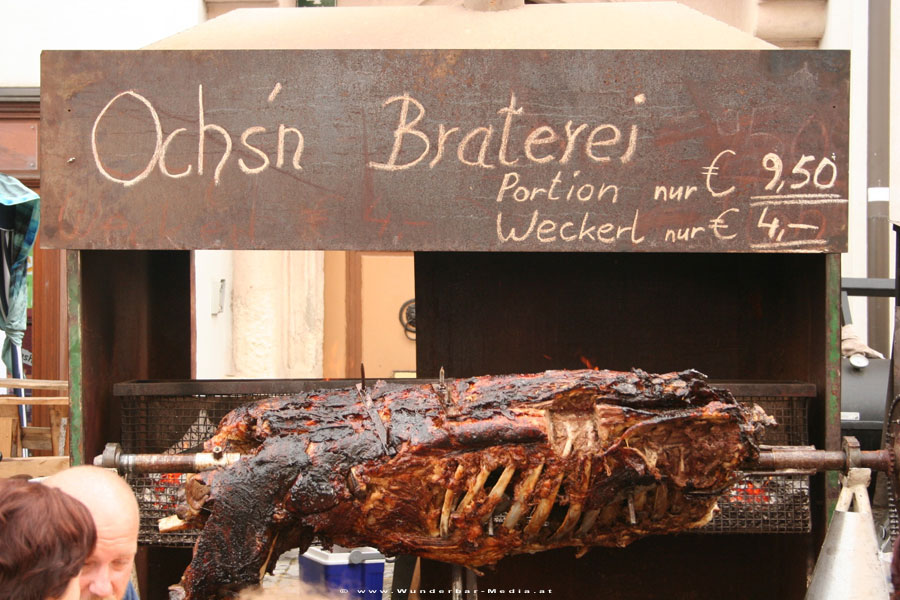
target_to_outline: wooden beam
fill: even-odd
[[[68,408],[53,407],[49,409],[50,424],[51,432],[51,443],[52,447],[51,451],[53,455],[68,455],[69,451],[68,444]]]
[[[52,457],[16,458],[4,458],[0,463],[0,478],[6,478],[19,475],[27,475],[31,477],[39,477],[48,476],[63,470],[69,467],[69,456],[54,456]]]
[[[12,406],[19,405],[57,406],[69,406],[69,396],[49,397],[23,397],[7,395],[0,395],[0,405],[8,405]]]
[[[58,380],[19,379],[17,378],[0,378],[0,388],[28,389],[51,390],[67,391],[69,386],[68,381]]]
[[[346,252],[346,305],[345,356],[344,377],[353,377],[359,374],[362,361],[362,261],[361,252]]]

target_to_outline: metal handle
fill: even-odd
[[[121,445],[117,443],[108,443],[105,448],[103,454],[96,456],[93,461],[93,465],[108,468],[115,468],[121,474],[168,473],[202,472],[230,465],[241,459],[242,455],[238,453],[207,452],[183,454],[126,454],[122,452]]]

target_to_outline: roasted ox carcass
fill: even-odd
[[[226,597],[235,590],[256,582],[285,549],[306,548],[314,537],[345,546],[373,546],[388,554],[411,554],[469,566],[494,564],[506,555],[569,546],[584,554],[593,545],[622,546],[647,535],[680,531],[707,523],[714,511],[717,496],[735,482],[737,466],[755,456],[757,435],[771,421],[759,408],[744,408],[727,392],[710,388],[703,375],[694,371],[653,375],[637,370],[630,372],[581,370],[505,376],[488,376],[401,387],[379,382],[368,388],[326,390],[262,400],[229,412],[205,449],[245,454],[229,467],[193,475],[185,485],[186,502],[179,510],[182,520],[205,525],[180,585],[187,599]]]

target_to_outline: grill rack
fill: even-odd
[[[225,395],[216,394],[193,396],[142,396],[125,398],[122,403],[122,446],[127,452],[173,454],[200,451],[204,442],[213,435],[220,420],[233,408],[266,397],[262,394],[245,394]],[[126,479],[135,492],[140,508],[139,542],[146,544],[180,547],[193,546],[200,532],[191,530],[179,532],[159,533],[157,521],[174,513],[186,478],[186,474],[164,473],[127,474]]]
[[[808,475],[792,474],[748,474],[717,502],[719,509],[710,523],[698,531],[705,533],[805,533],[811,530],[809,479]]]
[[[212,436],[221,418],[238,406],[271,396],[353,386],[359,380],[193,380],[189,381],[138,381],[115,384],[114,394],[121,402],[123,452],[139,454],[199,452],[203,443]],[[806,533],[811,528],[809,476],[797,474],[747,474],[728,494],[719,500],[719,508],[711,522],[695,531],[703,533]],[[777,446],[808,445],[808,401],[816,395],[815,385],[803,383],[770,383],[714,382],[713,386],[727,389],[742,403],[759,405],[779,423],[778,427],[767,431],[764,443]],[[157,521],[174,513],[185,478],[185,474],[130,474],[125,477],[137,495],[140,508],[139,542],[143,544],[174,547],[189,547],[195,544],[199,531],[187,531],[159,533]],[[402,379],[394,382],[409,385],[426,380]]]

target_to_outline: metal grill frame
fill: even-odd
[[[294,379],[290,380],[225,380],[135,381],[116,384],[113,393],[121,402],[123,451],[129,453],[175,453],[200,451],[203,442],[211,436],[222,417],[234,408],[263,398],[326,389],[353,387],[359,380]],[[801,474],[749,474],[719,501],[719,509],[711,522],[695,531],[703,533],[804,533],[810,531],[809,476]],[[712,386],[729,390],[739,402],[759,405],[778,421],[780,426],[766,433],[765,444],[784,446],[808,444],[808,402],[816,396],[816,385],[805,383],[783,383],[711,382]],[[193,547],[200,532],[194,531],[158,533],[157,520],[172,514],[178,501],[186,475],[162,474],[127,475],[127,480],[134,490],[140,506],[140,544],[175,547]],[[435,381],[430,379],[387,379],[391,384],[410,385]],[[758,489],[769,490],[761,494],[755,493]]]
[[[810,488],[809,475],[794,473],[749,473],[718,501],[718,509],[712,520],[697,531],[704,533],[808,533],[811,529]],[[816,385],[807,383],[791,383],[711,382],[712,386],[729,390],[739,402],[748,405],[759,404],[779,425],[767,431],[762,442],[768,445],[783,446],[806,446],[809,440],[808,416],[809,400],[816,397]]]

